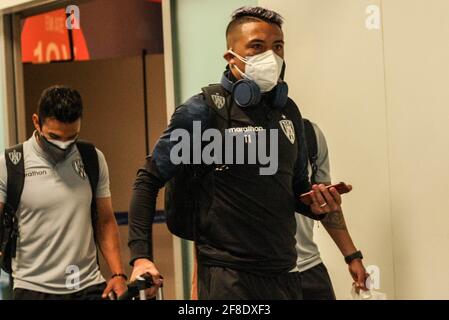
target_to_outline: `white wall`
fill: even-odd
[[[449,162],[449,89],[449,60],[448,21],[449,4],[448,0],[357,0],[261,0],[260,3],[283,14],[287,21],[285,28],[288,72],[287,76],[293,97],[299,102],[304,115],[318,122],[326,134],[330,148],[334,181],[344,180],[354,183],[355,191],[344,199],[345,215],[356,244],[365,252],[365,263],[378,265],[381,270],[381,290],[387,292],[389,298],[406,299],[449,299],[449,279],[445,276],[449,266],[449,231],[448,198]],[[346,296],[350,282],[338,251],[325,234],[324,229],[319,228],[317,239],[332,277],[339,299]],[[381,8],[382,24],[380,29],[368,31],[365,27],[367,5],[375,5]]]
[[[448,193],[449,170],[449,37],[449,2],[445,0],[403,0],[387,1],[383,0],[383,6],[387,95],[391,172],[391,187],[395,264],[395,278],[397,298],[404,299],[449,299],[449,279],[446,274],[449,269],[449,217],[448,213],[449,201]]]
[[[349,229],[357,247],[363,251],[365,265],[376,265],[380,267],[381,275],[381,291],[386,292],[389,298],[395,297],[390,202],[389,173],[383,51],[381,30],[368,30],[365,26],[367,5],[380,5],[380,1],[369,0],[261,0],[259,4],[277,11],[286,19],[284,30],[286,43],[287,80],[290,88],[291,96],[299,105],[304,116],[318,123],[326,135],[330,151],[333,181],[345,181],[354,185],[354,192],[344,196],[344,211]],[[348,298],[352,282],[340,252],[321,226],[316,231],[316,239],[320,247],[322,255],[331,275],[338,299]]]

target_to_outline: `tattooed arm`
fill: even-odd
[[[348,231],[344,217],[342,211],[330,213],[321,221],[326,230],[334,241],[340,250],[343,256],[347,256],[353,253],[357,250]]]
[[[326,230],[340,250],[344,257],[345,257],[357,251],[357,250],[348,231],[342,211],[330,213],[321,221]],[[366,282],[367,274],[363,264],[360,259],[354,259],[348,266],[350,274],[354,281],[356,285],[356,289],[367,290],[366,286]]]
[[[340,210],[329,213],[321,222],[341,252],[344,257],[352,254],[357,251],[347,228],[345,220],[342,211]],[[330,174],[329,155],[325,136],[317,125],[313,123],[314,130],[316,134],[317,142],[317,167],[316,180],[329,186],[331,179]],[[350,274],[354,281],[357,289],[362,289],[366,290],[365,282],[366,280],[366,271],[361,260],[359,259],[354,259],[348,266]]]

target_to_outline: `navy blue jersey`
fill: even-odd
[[[260,164],[230,164],[213,171],[211,179],[201,188],[201,215],[197,245],[199,264],[228,267],[266,275],[291,271],[296,265],[295,235],[296,229],[295,210],[314,218],[309,208],[299,203],[299,195],[310,190],[307,167],[308,161],[301,115],[295,103],[290,99],[282,110],[274,110],[270,105],[270,100],[266,96],[258,106],[244,109],[234,105],[231,114],[231,121],[226,130],[239,132],[254,128],[261,130],[277,129],[278,163],[276,173],[269,175],[260,175]],[[178,166],[172,163],[170,156],[171,151],[177,142],[170,139],[172,132],[177,129],[185,129],[191,134],[193,121],[201,121],[201,132],[211,127],[211,109],[207,106],[203,94],[198,94],[177,108],[171,119],[169,126],[161,136],[143,168],[139,170],[134,189],[130,210],[130,246],[132,260],[143,257],[152,259],[151,240],[151,227],[158,190],[177,173]]]

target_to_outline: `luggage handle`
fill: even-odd
[[[139,300],[148,300],[145,293],[146,289],[151,288],[154,284],[152,277],[148,272],[137,277],[136,276],[136,280],[128,284],[128,288],[127,292],[122,295],[123,296],[118,297],[118,300],[131,300],[139,296]],[[156,296],[156,300],[164,300],[163,289],[163,285],[161,285],[157,292]]]

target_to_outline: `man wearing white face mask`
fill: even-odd
[[[198,299],[302,299],[301,285],[296,264],[295,211],[317,220],[321,219],[328,213],[341,210],[341,197],[335,189],[326,190],[323,184],[311,187],[308,179],[307,160],[302,119],[298,108],[288,96],[288,88],[281,76],[284,67],[283,48],[282,18],[275,12],[259,7],[245,7],[235,11],[226,31],[228,51],[223,55],[228,64],[219,84],[209,86],[202,89],[203,93],[191,98],[176,109],[169,126],[159,140],[144,166],[138,172],[129,213],[131,263],[134,267],[132,280],[143,273],[150,273],[157,287],[163,283],[160,274],[152,261],[152,223],[158,191],[168,182],[169,190],[179,181],[184,181],[187,186],[175,195],[165,210],[192,201],[195,212],[192,226],[186,223],[180,227],[193,228],[192,232],[198,259]],[[276,150],[277,171],[263,176],[259,169],[266,165],[259,159],[252,163],[246,159],[244,163],[228,162],[227,154],[221,156],[211,165],[205,162],[194,177],[201,181],[191,183],[194,179],[180,176],[184,169],[199,170],[185,163],[181,164],[173,162],[170,157],[178,140],[170,138],[179,128],[193,136],[192,124],[200,122],[202,131],[211,128],[216,129],[223,135],[242,132],[248,150],[254,145]],[[311,206],[300,202],[299,196],[313,188]],[[268,145],[257,132],[276,133]],[[181,208],[179,219],[187,221],[188,208]],[[234,155],[228,148],[224,152]],[[187,197],[189,190],[195,190]],[[155,294],[155,288],[148,293]],[[176,230],[174,224],[170,230]]]
[[[235,68],[242,78],[254,81],[258,86],[263,94],[272,90],[278,83],[282,70],[284,62],[282,58],[272,50],[268,50],[262,53],[244,58],[237,54],[231,48],[227,52],[233,55],[245,64],[245,73],[236,65],[230,65]]]
[[[30,139],[24,143],[6,150],[4,155],[0,155],[0,212],[1,216],[0,239],[0,268],[12,273],[14,284],[13,298],[20,300],[46,300],[62,299],[89,300],[105,298],[112,292],[121,296],[126,290],[126,278],[124,274],[120,253],[118,227],[113,213],[109,183],[108,169],[104,155],[92,145],[85,142],[77,141],[81,126],[82,110],[81,97],[77,91],[66,87],[54,86],[45,90],[39,101],[37,113],[33,115],[33,123],[36,130]],[[96,243],[102,252],[114,277],[107,284],[99,271]]]

